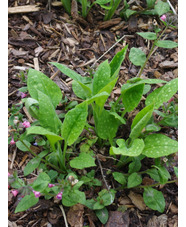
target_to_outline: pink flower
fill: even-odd
[[[57,194],[56,197],[57,199],[61,200],[62,198],[62,192],[61,192]]]
[[[48,187],[51,188],[55,186],[55,184],[50,184],[49,182]]]
[[[8,177],[11,176],[11,175],[8,171]]]
[[[17,191],[19,190],[13,190],[11,191],[14,197],[16,197],[19,192]]]
[[[10,142],[11,145],[14,145],[15,143],[13,136]]]
[[[160,19],[164,21],[166,20],[166,15],[165,14],[161,16]]]
[[[31,122],[25,121],[21,124],[26,128],[27,128],[31,126],[30,123]]]
[[[39,198],[41,195],[41,193],[37,191],[32,190],[34,191],[33,192],[36,198]]]
[[[28,95],[24,93],[22,91],[21,94],[21,98],[24,98]]]

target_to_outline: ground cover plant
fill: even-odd
[[[75,208],[80,212],[83,206],[88,210],[92,210],[102,224],[109,225],[110,209],[126,215],[127,206],[121,204],[118,199],[122,193],[127,193],[132,198],[134,192],[140,192],[140,201],[144,201],[141,209],[146,209],[157,214],[167,212],[167,197],[162,189],[164,185],[173,185],[177,182],[178,170],[173,163],[178,148],[176,139],[164,131],[178,128],[178,107],[177,100],[178,78],[167,80],[149,77],[144,78],[143,73],[156,50],[170,50],[177,47],[177,43],[167,39],[165,35],[169,28],[175,29],[170,18],[160,14],[161,29],[155,24],[150,32],[137,32],[135,36],[149,45],[149,50],[145,53],[141,47],[132,47],[126,43],[122,43],[124,48],[119,48],[114,57],[101,61],[97,67],[88,67],[86,73],[81,70],[77,72],[67,65],[51,60],[47,67],[70,78],[73,92],[73,99],[69,99],[58,84],[40,71],[31,68],[25,73],[20,73],[19,77],[25,85],[19,89],[18,94],[21,98],[21,102],[12,105],[9,111],[9,139],[10,149],[14,148],[30,158],[22,171],[12,171],[8,174],[9,190],[16,201],[13,210],[17,216],[22,211],[31,212],[42,201],[54,201],[61,210],[64,217],[65,226],[68,226],[63,209],[75,212]],[[132,78],[128,78],[121,84],[120,73],[124,61],[128,61],[131,65],[136,67],[138,71]],[[84,19],[92,7],[87,1],[81,1],[83,14],[83,4],[88,4],[84,11]],[[113,96],[113,92],[118,85],[119,80],[121,88],[117,98]],[[155,8],[155,1],[147,1],[148,7]],[[117,1],[108,1],[106,6]],[[87,226],[89,223],[81,223],[81,226]],[[23,109],[28,119],[24,118]],[[34,176],[34,180],[28,180]]]
[[[127,81],[121,88],[121,94],[118,99],[110,104],[110,109],[105,109],[104,106],[114,87],[118,79],[118,74],[122,63],[126,54],[128,46],[119,51],[109,64],[108,60],[101,63],[96,70],[90,77],[84,77],[60,63],[52,62],[51,64],[55,66],[63,73],[73,79],[72,88],[76,96],[82,100],[81,102],[67,112],[63,117],[63,123],[60,119],[55,110],[62,99],[62,94],[60,89],[55,83],[42,73],[33,69],[28,70],[27,87],[30,97],[21,99],[30,115],[37,120],[31,124],[25,121],[23,125],[26,129],[24,133],[20,134],[18,123],[17,119],[21,120],[22,116],[18,115],[16,119],[10,119],[11,125],[15,130],[10,143],[15,144],[14,139],[16,139],[16,145],[20,150],[30,152],[34,157],[29,161],[24,170],[24,176],[30,175],[37,167],[41,170],[36,180],[31,184],[27,184],[17,176],[16,172],[9,176],[9,185],[15,189],[11,192],[16,196],[19,192],[23,197],[15,210],[16,213],[26,210],[38,203],[40,195],[50,200],[54,195],[57,199],[62,200],[63,205],[69,207],[80,203],[95,211],[97,216],[104,225],[108,219],[108,211],[106,207],[112,204],[114,201],[116,189],[109,188],[101,190],[96,198],[86,199],[83,189],[86,184],[88,187],[101,186],[101,182],[94,177],[95,171],[91,170],[86,176],[79,177],[74,170],[95,167],[96,153],[90,148],[97,142],[97,146],[104,146],[109,141],[109,155],[115,157],[121,156],[115,164],[119,171],[112,172],[113,179],[119,183],[121,188],[129,188],[139,187],[144,189],[143,198],[146,205],[152,209],[163,213],[165,206],[165,201],[162,192],[158,191],[154,187],[161,184],[173,183],[175,180],[170,181],[171,177],[161,158],[165,157],[177,152],[177,141],[173,140],[159,132],[162,127],[160,125],[166,122],[166,120],[154,123],[153,112],[159,113],[158,110],[163,104],[168,102],[178,90],[178,79],[174,79],[169,82],[158,79],[140,79],[141,73],[151,55],[146,56],[140,49],[134,48],[130,49],[129,58],[133,64],[141,66],[138,76]],[[119,127],[123,127],[124,131],[127,120],[126,114],[134,110],[140,102],[143,95],[147,94],[145,102],[145,107],[137,113],[132,122],[129,138],[125,139],[116,136]],[[161,35],[158,37],[157,33],[148,32],[146,33],[138,33],[141,37],[154,41],[151,52],[155,46],[170,48],[178,47],[176,42],[166,40],[160,41]],[[149,169],[141,171],[142,162],[146,157],[154,159],[154,162]],[[86,142],[80,148],[80,153],[76,156],[70,148],[76,143],[86,139]],[[148,175],[156,182],[151,185],[141,185],[144,173]],[[43,146],[42,152],[37,155],[32,151],[31,146],[33,142],[38,146]],[[164,85],[149,94],[152,84],[160,83]],[[87,120],[90,116],[94,118],[95,127],[90,125]],[[80,137],[83,130],[87,130],[88,136],[84,138]],[[122,168],[128,165],[128,173],[122,172]],[[175,168],[175,173],[177,176],[177,168]],[[160,114],[165,119],[166,115]],[[39,134],[39,142],[36,140]]]

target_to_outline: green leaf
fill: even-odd
[[[156,40],[157,38],[157,37],[156,33],[150,32],[138,32],[136,33],[145,39],[152,40]]]
[[[106,86],[111,80],[111,76],[110,78],[111,72],[110,67],[107,59],[106,61],[105,61],[99,65],[99,66],[96,71],[94,75],[93,84],[93,95],[97,94],[100,90]]]
[[[169,48],[169,49],[178,47],[178,43],[174,42],[170,40],[159,40],[154,43],[154,44],[159,47],[165,48]]]
[[[164,2],[160,0],[158,0],[158,2],[155,6],[154,8],[157,14],[160,16],[166,13],[170,10],[169,4],[166,2]]]
[[[132,157],[133,156],[137,156],[141,154],[143,150],[144,146],[144,143],[142,139],[135,139],[132,143],[132,144],[129,148],[127,147],[124,139],[118,139],[116,142],[119,147],[116,147],[118,148],[112,146],[110,149],[110,154],[113,155],[113,154],[118,155],[128,156]]]
[[[62,204],[65,206],[70,207],[78,203],[85,204],[86,202],[86,200],[85,193],[78,190],[64,190],[62,198]]]
[[[88,107],[86,102],[83,102],[75,107],[75,108],[69,111],[68,112],[65,116],[65,119],[62,126],[61,134],[69,146],[73,144],[78,138],[84,128],[84,124],[85,125],[88,113]]]
[[[30,160],[27,164],[24,169],[24,176],[26,176],[33,172],[39,165],[41,160],[42,159],[38,157],[34,157],[34,158]]]
[[[112,190],[114,189],[110,189],[110,191],[109,191],[105,189],[102,190],[102,191],[98,193],[100,202],[103,203],[104,206],[107,206],[113,203],[115,196],[116,191]]]
[[[17,206],[15,210],[15,213],[21,212],[26,210],[38,203],[39,199],[40,198],[36,198],[34,194],[34,193],[29,194],[31,195],[27,195],[23,198],[21,200]]]
[[[30,114],[32,116],[36,119],[38,119],[38,116],[39,112],[38,114],[39,111],[37,107],[39,104],[37,100],[32,98],[27,98],[25,104],[25,106],[27,110]]]
[[[21,141],[17,141],[16,144],[17,148],[22,151],[29,151],[29,150]],[[22,141],[30,148],[31,144],[27,141],[25,140]]]
[[[147,4],[148,9],[149,8],[153,8],[155,4],[156,0],[146,0]]]
[[[135,173],[130,174],[130,177],[129,175],[128,180],[127,187],[130,188],[136,187],[136,186],[141,184],[142,183],[142,179],[141,175],[140,175],[135,172]]]
[[[140,101],[142,97],[144,88],[144,84],[139,84],[123,91],[122,94],[122,101],[124,105],[126,111],[129,112],[133,110],[135,109],[133,108],[136,108]]]
[[[163,213],[163,212],[165,208],[165,200],[163,195],[162,192],[156,190],[150,187],[146,187],[148,188],[144,188],[143,198],[146,205],[150,208],[154,210],[156,210],[162,213]]]
[[[127,50],[128,46],[127,44],[124,48],[115,55],[110,63],[111,75],[112,79],[113,78],[117,77],[118,73],[119,73],[120,67],[125,57]]]
[[[81,169],[92,167],[97,165],[95,163],[95,158],[92,157],[89,153],[81,152],[78,157],[75,158],[70,161],[70,165],[72,168]]]
[[[126,183],[126,179],[124,175],[122,173],[118,172],[113,172],[112,174],[115,180],[122,185],[125,185]]]
[[[145,145],[144,150],[141,152],[146,156],[152,158],[156,158],[171,155],[169,154],[176,153],[178,150],[178,142],[174,140],[173,140],[166,136],[161,134],[151,134],[146,137],[144,141]]]
[[[47,186],[48,188],[48,183],[50,183],[50,178],[45,172],[41,172],[38,176],[36,180],[34,181],[33,186],[32,186],[35,191],[39,191],[40,192],[44,191]]]
[[[146,60],[146,56],[144,52],[138,48],[132,47],[129,54],[129,58],[132,63],[137,66],[143,66],[143,64],[144,64]]]
[[[124,13],[124,18],[125,16],[127,20],[130,16],[131,16],[137,13],[137,11],[129,9],[127,9]]]
[[[143,95],[147,94],[151,89],[151,85],[148,85],[148,84],[144,86]]]
[[[38,100],[38,90],[45,94],[46,95],[51,99],[52,105],[56,108],[62,98],[62,94],[60,88],[50,79],[47,76],[40,72],[33,69],[30,69],[28,73],[28,77],[27,82],[28,90],[32,98]]]
[[[150,175],[151,178],[158,182],[160,182],[160,177],[158,173],[158,170],[154,168],[146,170],[146,172],[149,176]]]
[[[178,176],[178,167],[174,167],[176,166],[172,167],[174,168],[174,171],[177,178]]]
[[[44,128],[39,126],[33,126],[28,128],[27,129],[27,135],[32,134],[37,134],[46,136],[49,141],[52,147],[53,146],[54,146],[55,143],[60,140],[63,140],[63,138],[52,132],[47,130],[47,129]]]
[[[86,100],[87,104],[90,104],[95,101],[95,102],[98,101],[102,100],[103,99],[107,99],[109,95],[109,93],[108,93],[104,91],[104,92],[99,93]]]
[[[54,106],[53,106],[51,101],[49,97],[45,94],[39,91],[38,91],[39,109],[39,119],[40,125],[48,130],[53,132],[54,133],[59,134],[62,124],[57,114],[56,114]]]
[[[99,210],[95,210],[95,213],[97,217],[98,217],[102,224],[106,224],[107,220],[108,222],[108,218],[109,216],[108,211],[106,207],[104,207],[104,208]]]
[[[165,184],[168,180],[168,179],[172,178],[171,177],[167,169],[163,166],[154,166],[158,171],[158,173],[160,178],[160,182],[161,184]]]
[[[138,137],[143,129],[146,125],[150,119],[152,115],[154,107],[154,105],[152,104],[148,106],[147,106],[138,113],[135,117],[132,123],[131,128],[131,132],[129,136],[132,139],[134,139]]]
[[[77,97],[78,97],[84,100],[90,97],[91,95],[91,89],[89,87],[78,81],[75,81],[75,79],[72,83],[72,87],[73,91]]]
[[[126,124],[126,122],[124,118],[123,118],[115,112],[111,112],[109,113],[115,117],[115,118],[121,122],[121,124]]]
[[[129,168],[128,173],[138,172],[141,168],[141,162],[139,157],[134,157],[133,161],[129,164]]]
[[[99,117],[96,117],[96,113],[94,111],[94,118],[95,122],[96,130],[97,133],[100,138],[105,139],[114,138],[118,129],[119,125],[119,121],[112,115],[111,115],[108,110],[107,112],[104,108]]]

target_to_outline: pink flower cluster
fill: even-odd
[[[32,190],[32,191],[37,199],[38,198],[41,196],[41,193],[37,191]]]
[[[26,97],[28,95],[25,93],[21,92],[21,97],[22,99]]]
[[[16,197],[19,192],[18,190],[13,190],[11,191],[14,197]]]
[[[61,200],[62,198],[62,196],[63,192],[59,192],[56,196],[57,199]]]
[[[25,121],[21,124],[26,128],[27,128],[31,126],[30,123],[31,122]]]
[[[10,142],[11,145],[13,145],[17,142],[15,142],[13,136]]]
[[[56,185],[54,184],[49,183],[48,186],[50,188],[54,187]]]
[[[166,15],[163,15],[159,18],[164,21],[166,20]]]

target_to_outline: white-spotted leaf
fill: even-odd
[[[138,48],[132,47],[129,54],[129,58],[132,63],[137,66],[141,66],[145,63],[146,59],[146,56],[144,52]]]
[[[91,154],[85,152],[81,152],[78,157],[75,158],[70,161],[70,165],[72,168],[81,169],[92,167],[97,165],[95,163],[95,158],[93,158]]]
[[[170,10],[169,4],[166,2],[164,2],[160,0],[158,0],[158,1],[154,8],[157,14],[160,16],[166,13]]]
[[[77,139],[83,130],[85,125],[88,113],[88,106],[86,102],[83,102],[75,107],[75,108],[69,111],[68,112],[65,116],[65,119],[62,126],[61,135],[65,140],[69,146],[73,144]]]
[[[136,33],[145,39],[152,40],[156,40],[157,38],[157,37],[156,33],[150,32],[138,32]]]
[[[143,154],[148,157],[151,158],[156,158],[171,155],[169,154],[176,153],[178,150],[178,142],[174,140],[173,140],[166,136],[161,134],[151,134],[146,137],[144,141],[145,145],[144,149],[142,153]]]

